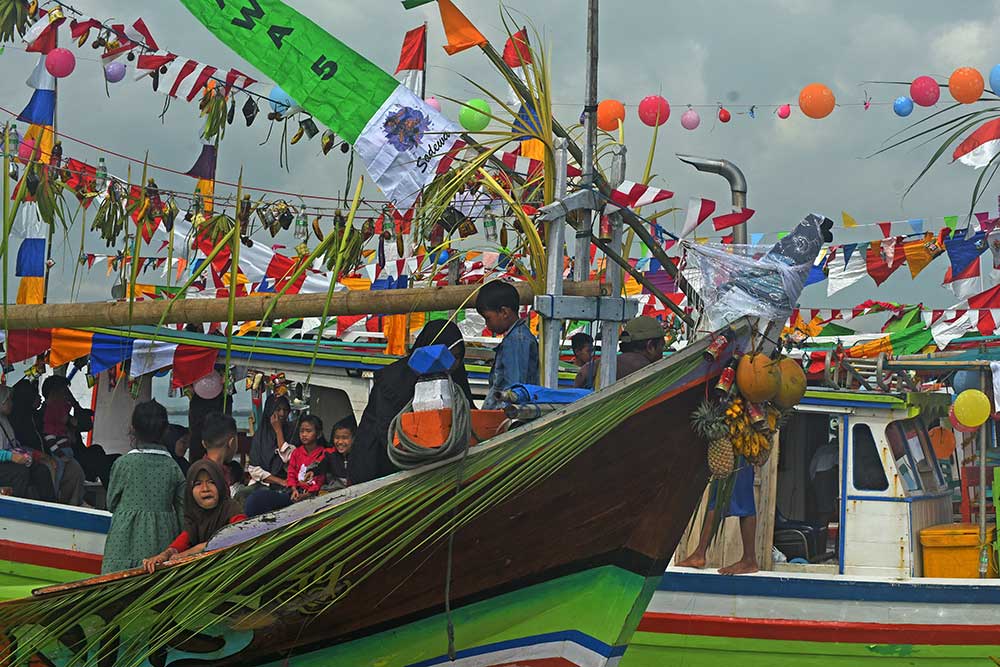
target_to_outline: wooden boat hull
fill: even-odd
[[[1000,580],[924,579],[895,580],[833,575],[773,572],[733,577],[673,568],[665,573],[620,663],[622,667],[657,667],[670,664],[699,665],[737,664],[747,667],[781,664],[809,665],[850,664],[913,665],[921,664],[958,665],[990,665],[990,657],[1000,656]]]
[[[240,622],[206,630],[197,642],[174,643],[163,658],[168,665],[233,665],[272,664],[430,665],[447,660],[445,585],[450,575],[456,655],[476,665],[611,665],[617,664],[681,536],[708,479],[704,445],[690,431],[689,416],[727,360],[705,362],[698,346],[681,353],[689,369],[651,400],[626,414],[605,434],[539,482],[485,510],[455,533],[450,570],[446,540],[436,540],[418,548],[359,582],[338,581],[334,574],[303,580],[280,607]],[[115,585],[115,580],[139,575],[115,575],[72,587],[72,592]],[[40,650],[50,660],[69,651],[49,645]],[[341,586],[350,584],[347,594],[331,605]],[[102,609],[101,616],[108,619],[116,609]],[[226,548],[197,560],[225,555]],[[45,598],[61,595],[61,591],[48,591]]]

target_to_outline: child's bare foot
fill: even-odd
[[[706,564],[706,556],[695,553],[674,565],[678,567],[686,567],[698,569],[704,568]]]
[[[754,573],[759,571],[759,567],[755,559],[751,560],[746,560],[744,559],[725,567],[719,569],[719,573],[725,575],[733,575]]]

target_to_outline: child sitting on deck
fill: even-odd
[[[336,423],[332,431],[332,447],[326,450],[326,455],[321,465],[317,468],[316,473],[324,476],[326,481],[325,488],[331,490],[350,486],[349,471],[349,458],[353,443],[356,430],[356,420],[352,415]]]
[[[299,440],[300,444],[292,453],[288,463],[287,485],[291,492],[291,498],[293,502],[300,500],[315,494],[321,489],[326,480],[326,476],[318,471],[326,453],[322,440],[323,426],[321,419],[314,415],[306,415],[299,420]]]
[[[499,409],[501,405],[500,394],[515,384],[538,383],[538,343],[528,326],[527,321],[519,316],[520,296],[513,285],[500,281],[492,281],[484,284],[477,295],[476,310],[485,319],[486,325],[493,334],[505,336],[496,349],[494,361],[489,378],[489,389],[482,408],[488,410]]]
[[[210,537],[221,528],[246,518],[238,504],[230,498],[228,486],[225,482],[222,468],[211,460],[203,459],[192,464],[186,479],[186,485],[183,530],[165,550],[154,556],[143,560],[142,565],[147,572],[153,572],[157,566],[176,557],[198,553],[204,550]]]

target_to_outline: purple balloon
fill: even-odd
[[[700,115],[693,109],[689,108],[682,114],[681,121],[681,126],[688,130],[694,130],[700,125]]]
[[[126,67],[124,63],[116,61],[113,61],[105,66],[105,76],[107,81],[111,83],[116,83],[121,81],[126,75]]]

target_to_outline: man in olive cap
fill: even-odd
[[[617,357],[617,379],[620,379],[662,358],[665,347],[664,329],[658,320],[649,316],[638,316],[627,322],[621,332],[619,345],[620,353]],[[575,386],[583,387],[589,377],[597,377],[599,359],[595,358],[581,368],[576,377]]]

